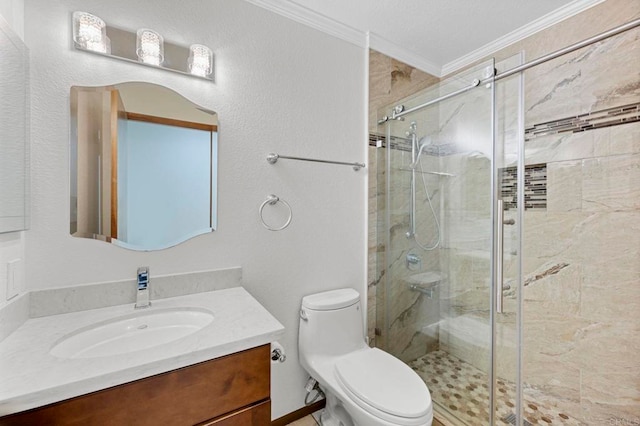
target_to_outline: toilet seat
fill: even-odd
[[[411,424],[429,414],[432,409],[431,398],[427,387],[420,377],[404,363],[387,353],[375,348],[368,348],[363,350],[351,353],[337,360],[335,364],[335,375],[340,386],[353,400],[356,404],[371,414],[398,424]]]

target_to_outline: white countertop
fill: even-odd
[[[49,352],[57,341],[77,329],[134,312],[133,304],[123,305],[30,319],[0,343],[0,416],[41,406],[212,359],[275,341],[284,334],[284,327],[242,287],[228,289],[157,300],[153,300],[149,310],[181,307],[204,308],[213,312],[215,320],[197,332],[166,344],[129,353],[104,357],[81,359],[64,359],[53,356]]]

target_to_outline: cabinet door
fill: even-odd
[[[28,411],[0,418],[0,426],[35,425],[52,426],[102,426],[125,425],[147,426],[170,425],[191,425],[222,417],[270,398],[270,345],[259,347],[100,391]]]
[[[260,403],[221,417],[202,423],[196,426],[262,426],[271,424],[270,400],[267,400]]]

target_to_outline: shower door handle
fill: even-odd
[[[497,219],[496,240],[495,266],[496,270],[495,275],[496,279],[495,286],[495,299],[496,313],[503,313],[503,277],[504,229],[504,205],[503,200],[497,200]]]

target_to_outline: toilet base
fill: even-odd
[[[320,417],[321,426],[355,426],[350,416],[340,401],[332,394],[326,394],[326,405]]]
[[[320,416],[320,422],[321,426],[399,426],[395,423],[390,423],[381,419],[373,417],[369,414],[363,411],[358,407],[354,405],[350,407],[350,411],[348,411],[343,402],[325,386],[320,385],[321,388],[325,394],[326,400],[326,405]],[[429,413],[428,418],[419,424],[422,426],[432,426],[432,413]]]

